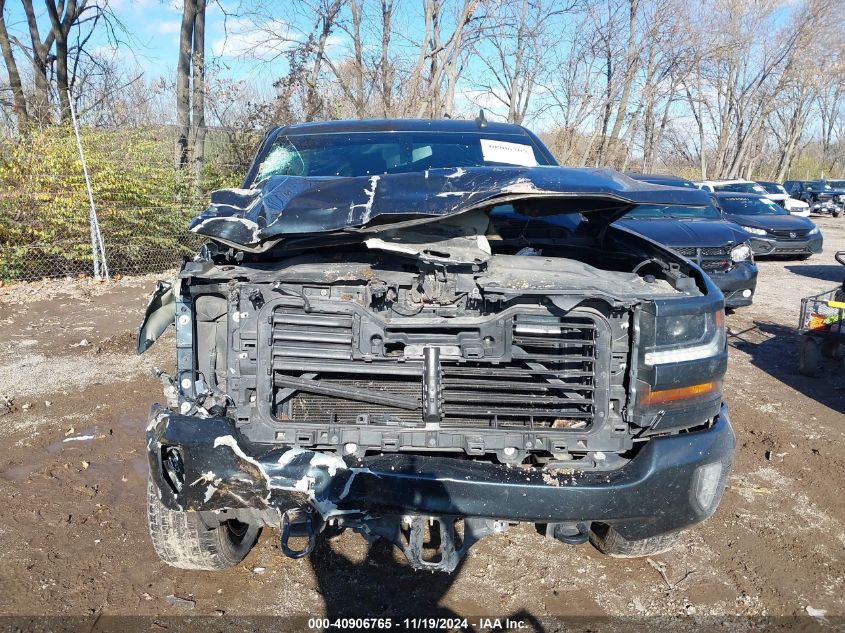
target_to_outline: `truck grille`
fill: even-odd
[[[594,409],[594,376],[596,352],[595,325],[590,318],[517,315],[513,323],[512,362],[496,366],[477,364],[470,366],[456,364],[443,366],[443,411],[445,425],[539,426],[557,428],[583,428],[592,417]]]
[[[731,245],[722,247],[681,247],[673,249],[683,256],[688,258],[695,262],[706,272],[725,272],[731,269],[732,264],[730,256]]]
[[[508,320],[510,351],[504,359],[465,360],[441,358],[439,373],[440,428],[504,428],[583,429],[589,426],[595,412],[597,340],[597,327],[593,316],[569,314],[564,316],[521,313]],[[273,317],[272,336],[275,416],[282,421],[333,424],[366,424],[422,427],[423,362],[419,360],[392,358],[370,359],[356,358],[354,333],[361,317],[348,314],[304,313],[300,308],[277,308]]]
[[[341,314],[307,314],[298,308],[281,307],[276,309],[273,318],[272,342],[273,350],[273,358],[318,359],[352,359],[352,316]]]

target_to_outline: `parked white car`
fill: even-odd
[[[775,202],[794,215],[805,217],[809,216],[809,205],[802,201],[790,197],[784,188],[776,183],[764,183],[774,185],[779,189],[773,192],[762,183],[748,180],[736,179],[700,181],[696,183],[700,188],[711,193],[721,191],[739,193],[750,193],[763,196]]]
[[[774,182],[766,181],[757,181],[757,184],[762,187],[767,191],[767,197],[776,202],[785,209],[790,212],[790,214],[802,217],[809,217],[810,213],[810,205],[804,201],[791,197],[782,184]]]
[[[724,191],[740,193],[751,193],[765,196],[769,196],[765,188],[753,181],[738,179],[720,179],[716,180],[699,181],[695,183],[699,188],[709,192]]]

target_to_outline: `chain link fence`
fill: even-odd
[[[238,185],[246,169],[251,152],[246,149],[258,141],[253,131],[236,134],[222,129],[208,129],[204,145],[205,155],[201,170],[197,171],[192,163],[182,169],[174,166],[175,128],[168,125],[142,127],[80,129],[107,266],[111,275],[130,275],[160,272],[178,265],[185,258],[193,255],[204,239],[187,232],[188,221],[207,205],[210,190]],[[9,282],[94,274],[90,224],[90,206],[73,128],[56,125],[30,131],[26,136],[0,136],[0,281]]]
[[[64,241],[48,244],[36,243],[17,246],[0,244],[0,281],[31,281],[40,279],[73,276],[88,276],[92,275],[93,265],[90,241]],[[183,234],[143,237],[120,240],[105,240],[106,257],[111,275],[137,275],[164,271],[178,266],[186,257],[190,258],[204,241],[201,237],[188,233]]]

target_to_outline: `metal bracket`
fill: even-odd
[[[280,548],[285,556],[295,559],[300,559],[306,557],[313,551],[316,544],[317,530],[314,524],[313,514],[303,512],[298,509],[287,510],[282,516],[281,527]],[[298,537],[304,537],[308,539],[306,545],[300,550],[294,550],[289,547],[288,541],[291,536]]]
[[[454,571],[472,546],[482,538],[490,534],[504,531],[508,524],[490,519],[471,518],[412,516],[387,516],[376,519],[369,519],[357,525],[353,523],[347,524],[371,543],[380,538],[384,538],[394,544],[405,556],[414,570],[440,571],[450,573]],[[430,521],[437,522],[440,542],[434,553],[434,560],[424,560],[425,524]],[[458,520],[463,520],[464,527],[463,538],[459,540],[456,533],[455,526]],[[411,524],[407,530],[403,530],[403,523],[407,526],[409,520]]]
[[[440,351],[439,347],[426,346],[423,351],[424,362],[423,367],[422,401],[423,407],[423,422],[428,423],[438,423],[441,419],[441,388]]]

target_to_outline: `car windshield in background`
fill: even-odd
[[[838,190],[842,189],[845,184],[845,181],[837,181],[830,180],[826,181],[817,181],[811,184],[814,191],[827,191]]]
[[[422,171],[430,169],[504,165],[517,166],[533,166],[550,164],[526,137],[512,134],[397,132],[383,133],[339,133],[279,136],[265,154],[258,170],[256,182],[272,176],[354,177]]]
[[[785,194],[787,193],[784,187],[776,183],[768,183],[760,185],[767,193],[774,194]]]
[[[752,183],[728,183],[726,184],[713,185],[716,191],[722,191],[742,193],[767,194],[766,189],[759,185]]]
[[[644,177],[637,179],[647,182],[664,186],[698,189],[696,185],[690,181],[669,179],[664,180],[659,178]]]
[[[711,206],[686,206],[664,205],[638,205],[625,215],[623,219],[720,219],[721,217],[718,211]]]
[[[744,197],[736,196],[738,197],[723,197],[719,199],[719,202],[726,213],[736,215],[789,215],[789,212],[770,200],[760,198]]]

